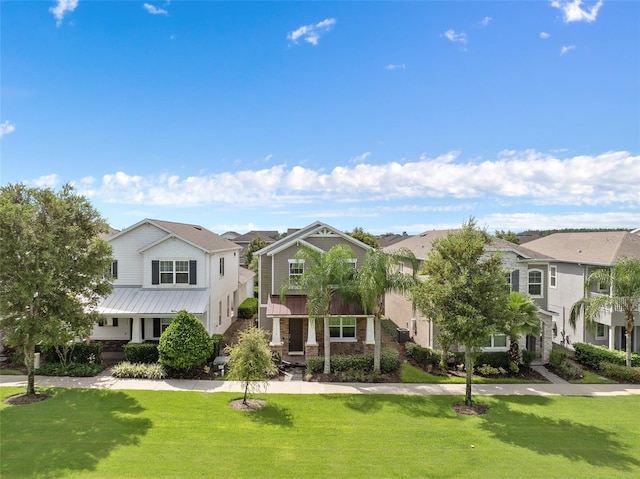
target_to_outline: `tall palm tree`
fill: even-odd
[[[570,323],[574,328],[578,316],[583,313],[586,326],[590,328],[595,328],[595,320],[604,308],[609,308],[615,311],[620,311],[624,312],[626,343],[626,365],[631,367],[631,354],[632,350],[631,337],[634,326],[634,312],[640,311],[640,258],[634,257],[621,258],[611,269],[601,269],[590,273],[585,282],[585,296],[573,305],[569,319]],[[589,294],[593,287],[598,285],[610,288],[610,295]]]
[[[279,295],[283,301],[286,293],[294,287],[306,295],[306,306],[309,317],[322,317],[324,324],[324,370],[325,374],[330,374],[330,334],[329,323],[332,298],[337,297],[343,301],[354,298],[357,294],[355,279],[355,272],[352,261],[355,257],[352,249],[345,244],[340,244],[333,247],[327,252],[304,245],[299,249],[295,256],[296,260],[304,264],[304,271],[300,276],[283,284]]]
[[[537,315],[538,307],[529,296],[519,292],[511,292],[507,306],[508,313],[505,318],[504,331],[509,337],[510,341],[509,360],[510,364],[510,368],[517,372],[520,359],[520,354],[518,341],[521,336],[527,334],[539,334],[540,330],[540,321]]]
[[[375,339],[374,352],[374,372],[380,372],[381,350],[381,320],[384,310],[384,300],[386,292],[408,292],[418,283],[417,276],[418,262],[414,254],[406,248],[392,252],[388,252],[378,249],[369,250],[365,256],[363,267],[358,273],[358,287],[363,308],[366,313],[374,313],[374,335]],[[404,274],[398,265],[407,263],[411,266],[411,274]]]

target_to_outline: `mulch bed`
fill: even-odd
[[[29,395],[25,393],[20,394],[8,397],[4,401],[5,404],[12,405],[26,405],[45,400],[53,396],[52,394],[44,392],[36,392],[35,394]]]
[[[237,410],[244,411],[255,411],[261,409],[266,406],[266,401],[258,399],[247,399],[247,403],[245,405],[242,399],[237,399],[229,402],[230,407]]]
[[[463,401],[463,403],[456,403],[451,407],[456,413],[466,415],[482,415],[487,413],[489,409],[489,406],[479,403],[474,403],[470,406],[466,405]]]

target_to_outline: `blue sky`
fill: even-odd
[[[116,229],[127,227],[146,217],[200,224],[216,232],[301,227],[319,219],[346,231],[359,226],[372,233],[421,231],[458,226],[472,215],[489,230],[582,227],[640,227],[640,1],[395,2],[265,2],[57,0],[48,2],[0,0],[1,38],[0,182],[55,187],[72,182]]]

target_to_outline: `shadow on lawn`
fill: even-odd
[[[63,477],[74,471],[92,470],[117,447],[138,444],[140,437],[146,434],[152,424],[149,419],[134,417],[144,410],[137,401],[123,392],[95,390],[59,389],[54,391],[54,397],[47,400],[29,405],[4,408],[0,412],[0,421],[2,425],[2,462],[0,468],[0,477],[43,477],[50,478]]]
[[[623,471],[635,470],[640,465],[640,461],[630,453],[631,449],[628,445],[620,441],[616,433],[591,425],[587,425],[567,419],[553,418],[511,409],[508,403],[516,400],[506,397],[495,397],[490,406],[490,413],[482,417],[479,427],[487,432],[494,438],[506,443],[531,450],[542,455],[558,455],[573,461],[585,462],[593,466],[608,467]],[[519,397],[516,402],[521,405],[539,405],[545,403],[545,399],[538,397]]]
[[[251,420],[257,423],[286,427],[290,428],[294,426],[293,416],[288,408],[272,404],[267,400],[267,404],[261,409],[254,411],[247,415]]]
[[[443,418],[460,419],[459,415],[453,411],[451,396],[436,396],[404,395],[368,394],[341,394],[339,395],[324,395],[323,397],[330,400],[342,402],[348,408],[364,414],[375,413],[389,407],[393,408],[402,413],[415,418],[434,417]]]

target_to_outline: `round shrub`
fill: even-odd
[[[211,354],[213,350],[212,340],[201,321],[192,314],[183,310],[178,312],[162,335],[158,346],[159,362],[164,365],[176,369],[186,369],[203,364]]]
[[[239,306],[237,316],[241,319],[250,319],[254,317],[257,313],[258,309],[258,298],[246,298]]]

